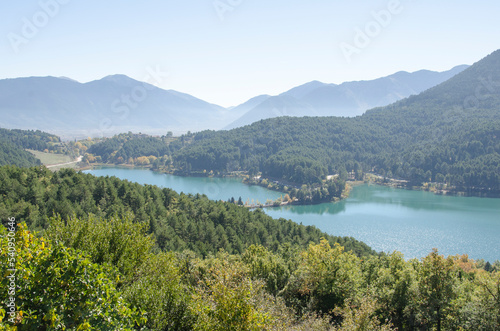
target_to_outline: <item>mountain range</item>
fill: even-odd
[[[184,139],[172,143],[174,165],[188,173],[210,171],[224,173],[230,171],[247,171],[254,174],[261,172],[263,177],[280,178],[288,182],[317,185],[329,175],[351,172],[359,173],[358,178],[362,178],[362,171],[371,172],[407,180],[409,184],[419,186],[425,182],[446,183],[457,190],[469,194],[500,196],[500,49],[446,81],[417,95],[412,96],[383,107],[374,108],[357,117],[314,116],[302,117],[285,116],[259,121],[250,125],[226,131],[207,131],[196,134],[188,145],[183,144]],[[296,96],[302,99],[314,90],[295,90]],[[290,103],[293,96],[286,95],[283,102]],[[268,98],[265,103],[278,98]]]
[[[115,75],[83,84],[66,78],[44,77],[34,77],[0,80],[0,128],[38,129],[57,134],[62,137],[83,136],[109,136],[120,132],[133,131],[147,131],[151,133],[165,133],[170,130],[184,131],[216,126],[228,111],[222,107],[211,104],[186,94],[171,90],[164,90],[149,84],[137,81],[123,75]]]
[[[461,65],[444,72],[439,72],[424,70],[411,73],[402,71],[386,77],[365,81],[346,82],[339,85],[333,84],[327,84],[317,81],[313,81],[291,89],[277,96],[259,96],[261,102],[252,108],[247,109],[248,102],[231,110],[233,111],[247,110],[236,121],[225,127],[226,130],[247,125],[262,119],[284,116],[292,116],[296,117],[307,116],[345,116],[349,117],[361,115],[368,109],[387,105],[412,95],[418,94],[451,78],[466,69],[468,65]]]
[[[90,136],[111,136],[117,133],[130,131],[154,134],[164,134],[168,131],[179,133],[209,129],[229,129],[246,125],[262,119],[283,116],[356,116],[373,107],[383,106],[430,88],[452,77],[465,69],[465,64],[444,72],[436,72],[423,70],[412,73],[401,72],[385,77],[369,81],[348,82],[339,85],[322,83],[315,81],[296,87],[277,96],[263,95],[255,97],[238,106],[229,109],[203,101],[190,95],[172,90],[166,90],[130,78],[124,75],[114,75],[86,83],[81,83],[65,77],[31,77],[0,80],[0,128],[37,129],[56,134],[64,138],[78,138]]]

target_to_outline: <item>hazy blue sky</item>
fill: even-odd
[[[412,71],[423,69],[443,71],[460,64],[471,64],[500,47],[500,1],[433,0],[370,1],[320,0],[303,1],[289,0],[148,0],[141,1],[121,0],[52,0],[30,1],[3,0],[0,4],[0,78],[35,76],[66,76],[84,83],[112,74],[121,73],[143,81],[152,69],[168,72],[168,77],[150,81],[163,88],[177,90],[223,106],[237,105],[258,94],[278,94],[292,87],[314,80],[330,83],[378,78],[401,70]]]

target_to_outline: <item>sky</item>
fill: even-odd
[[[369,80],[403,71],[411,72],[423,69],[443,71],[462,64],[473,64],[500,47],[500,19],[500,2],[491,0],[466,1],[462,0],[358,0],[354,1],[336,0],[146,0],[142,1],[122,0],[38,0],[5,0],[0,2],[0,79],[35,76],[65,76],[83,83],[114,74],[124,74],[138,80],[146,81],[164,89],[173,89],[225,107],[238,105],[257,95],[265,94],[276,95],[296,86],[315,80],[338,84],[348,81]]]

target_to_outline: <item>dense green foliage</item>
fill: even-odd
[[[109,162],[116,163],[127,163],[131,159],[135,159],[142,157],[154,156],[156,158],[171,154],[167,144],[170,138],[166,136],[160,137],[152,137],[147,135],[127,133],[128,134],[121,134],[108,139],[105,139],[100,143],[92,145],[87,151],[87,153],[100,157],[100,161],[105,163]]]
[[[360,255],[368,255],[374,253],[368,246],[352,238],[330,236],[311,226],[304,226],[285,219],[274,220],[259,209],[252,212],[246,208],[230,203],[209,200],[206,196],[178,194],[170,189],[147,185],[143,186],[113,177],[97,177],[80,173],[67,169],[54,173],[44,168],[23,169],[9,166],[0,167],[0,217],[4,220],[8,217],[15,217],[26,222],[30,228],[46,228],[48,218],[56,214],[66,221],[74,215],[80,218],[87,218],[90,213],[99,218],[133,218],[135,222],[144,223],[155,236],[157,245],[162,250],[182,251],[187,248],[201,255],[217,252],[221,248],[230,253],[241,253],[251,244],[260,244],[276,252],[283,243],[292,243],[304,248],[311,242],[318,242],[321,237],[327,238],[332,244],[337,242]]]
[[[10,142],[0,138],[0,165],[14,165],[22,167],[28,167],[42,164],[41,163],[40,160],[36,159],[32,154],[26,151],[22,148]]]
[[[90,262],[86,254],[60,244],[35,237],[22,225],[17,228],[15,220],[10,219],[9,232],[4,226],[0,226],[0,240],[1,246],[0,261],[1,287],[0,296],[0,330],[17,324],[21,330],[88,330],[92,327],[101,330],[132,330],[137,320],[139,324],[139,316],[130,309],[114,286],[109,268]],[[14,302],[15,306],[7,305]]]
[[[441,123],[439,117],[444,115],[421,114],[429,120],[428,125],[423,126],[406,114],[400,114],[401,110],[395,105],[394,112],[372,112],[358,118],[280,118],[262,121],[246,127],[230,131],[202,132],[195,136],[194,143],[180,150],[173,156],[176,167],[192,170],[212,170],[216,171],[235,170],[261,171],[265,176],[302,183],[317,183],[328,174],[340,174],[344,172],[359,172],[368,171],[409,180],[413,186],[430,181],[446,182],[460,189],[500,190],[500,140],[500,114],[498,110],[463,110],[462,116],[474,116],[474,121]]]
[[[27,232],[23,224],[18,227],[14,243],[10,245],[6,228],[0,227],[2,250],[0,257],[3,274],[9,275],[9,246],[15,247],[16,283],[16,310],[12,316],[0,308],[0,329],[10,330],[13,325],[26,329],[74,329],[123,330],[132,328],[154,330],[391,330],[472,330],[498,330],[500,326],[500,271],[486,271],[465,255],[445,258],[435,250],[420,260],[405,261],[401,253],[360,258],[337,244],[333,247],[325,240],[291,252],[286,246],[274,253],[260,245],[249,246],[242,254],[232,255],[222,251],[204,258],[196,257],[193,252],[150,252],[143,249],[153,245],[153,238],[144,234],[144,225],[124,220],[124,226],[117,225],[121,220],[83,219],[72,218],[66,225],[59,218],[51,218],[47,239],[40,239]],[[128,251],[140,250],[142,258],[127,258],[128,252],[110,248],[109,240],[114,243],[126,242]],[[4,308],[10,299],[8,290],[10,278],[3,278],[0,293],[0,303]],[[81,245],[76,237],[87,243],[96,235],[96,229],[106,229],[107,234],[95,237],[90,245]]]
[[[41,151],[47,150],[49,151],[57,149],[56,144],[61,142],[59,137],[39,130],[26,130],[12,129],[14,130],[2,129],[0,127],[0,140],[9,141],[12,143],[25,149],[29,149]]]
[[[24,149],[29,149],[41,151],[57,151],[61,152],[63,149],[60,145],[60,138],[56,136],[37,130],[11,130],[0,128],[0,165],[16,165],[22,167],[41,165],[41,162]]]
[[[62,243],[66,246],[89,253],[92,263],[112,265],[116,267],[122,276],[120,283],[125,282],[129,282],[136,269],[140,267],[145,256],[150,252],[153,245],[152,236],[147,234],[147,225],[143,223],[135,224],[130,218],[120,219],[113,218],[109,219],[98,219],[92,216],[85,219],[78,219],[72,218],[64,220],[60,216],[51,218],[50,225],[45,234],[49,238]]]
[[[203,196],[189,196],[153,186],[135,184],[112,177],[95,177],[69,170],[53,173],[44,168],[24,168],[0,166],[0,216],[8,229],[12,229],[12,217],[43,229],[43,239],[27,232],[25,225],[18,225],[14,244],[9,244],[9,236],[5,228],[1,227],[2,252],[0,257],[3,275],[9,275],[9,259],[15,257],[16,275],[16,311],[12,318],[4,308],[0,308],[0,330],[22,325],[21,329],[78,329],[223,330],[390,330],[451,330],[460,329],[497,330],[500,326],[500,264],[469,261],[466,255],[445,258],[434,251],[423,259],[406,261],[400,253],[376,255],[365,245],[352,239],[329,236],[312,227],[307,227],[283,220],[274,220],[258,210],[253,212],[232,203],[211,201]],[[10,299],[8,288],[10,278],[3,277],[0,295],[0,305],[5,308]]]
[[[192,164],[186,161],[180,161],[181,165],[174,169],[171,155],[186,145],[190,144],[194,135],[190,134],[182,136],[176,143],[171,144],[173,140],[169,136],[159,137],[153,137],[140,134],[127,133],[104,139],[91,145],[85,152],[84,162],[92,163],[133,164],[143,166],[151,166],[152,169],[183,174],[191,174]],[[321,176],[314,176],[309,168],[313,165],[308,161],[304,163],[302,158],[285,161],[272,157],[266,161],[270,170],[265,175],[284,179],[276,170],[285,162],[290,162],[297,165],[296,171],[298,175],[279,181],[269,181],[263,178],[251,177],[257,172],[258,168],[251,168],[249,172],[250,176],[246,178],[246,183],[253,185],[261,185],[288,194],[289,198],[294,199],[301,203],[317,203],[333,201],[340,198],[344,190],[347,177],[347,171],[343,171],[341,177],[337,177],[327,181],[321,180],[329,171],[322,171]],[[205,169],[215,169],[219,174],[227,171],[218,170],[218,165],[210,163],[212,160],[204,165],[195,166],[197,174],[205,176],[211,174]],[[285,171],[293,173],[292,165],[289,163]],[[299,186],[295,183],[308,182],[306,186]],[[319,162],[315,162],[317,169],[322,168]],[[280,165],[272,163],[277,161]],[[354,168],[359,168],[357,163]]]

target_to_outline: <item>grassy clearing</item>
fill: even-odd
[[[48,153],[32,150],[27,150],[31,153],[37,158],[40,159],[43,164],[47,166],[52,165],[70,162],[73,161],[71,157],[67,155],[61,154]]]
[[[31,153],[37,158],[41,160],[42,164],[48,167],[50,166],[50,169],[56,171],[63,168],[74,168],[74,169],[78,168],[77,163],[65,164],[74,161],[76,161],[69,156],[64,154],[60,154],[48,153],[32,150],[27,150]],[[58,165],[60,166],[53,166]]]

